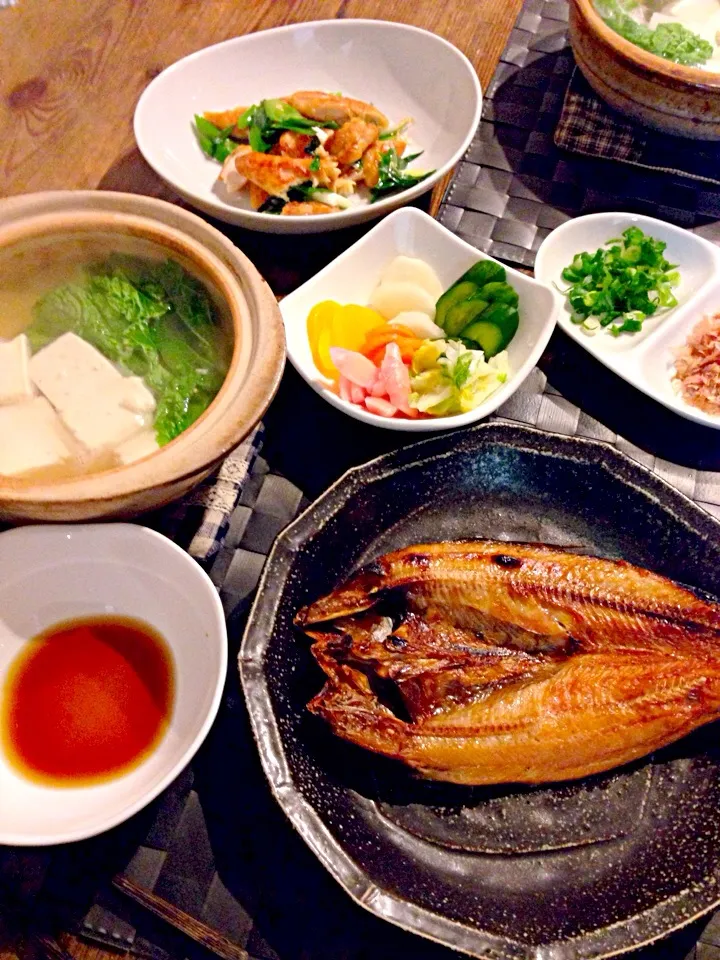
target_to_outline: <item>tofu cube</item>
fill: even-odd
[[[30,361],[30,373],[34,383],[58,411],[65,425],[75,438],[85,449],[94,454],[114,449],[150,425],[156,404],[154,396],[138,376],[125,377],[94,347],[73,333],[66,333],[37,353]]]
[[[108,449],[113,449],[142,430],[146,426],[144,417],[122,407],[118,404],[117,392],[99,393],[90,403],[85,395],[72,402],[66,402],[60,413],[62,420],[75,439],[94,455]]]
[[[34,393],[29,371],[30,350],[27,335],[22,334],[9,341],[0,341],[0,405],[14,404],[33,397]]]
[[[70,405],[75,405],[81,398],[96,397],[105,392],[111,385],[120,383],[123,379],[122,374],[93,346],[74,333],[68,332],[37,352],[30,360],[30,374],[33,382],[41,392],[61,414]]]
[[[142,378],[135,376],[123,377],[118,389],[118,402],[124,408],[136,414],[147,415],[153,414],[156,408],[155,397],[145,384]]]
[[[62,423],[57,413],[45,398],[39,397],[21,403],[0,407],[0,475],[16,476],[32,470],[56,466],[72,457],[72,452],[64,438]]]
[[[118,446],[116,452],[121,464],[125,465],[134,462],[143,458],[158,450],[159,446],[156,439],[154,430],[151,428],[146,428],[133,437]]]

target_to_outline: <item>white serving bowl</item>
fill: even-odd
[[[337,229],[378,217],[426,192],[451,169],[466,151],[479,122],[482,96],[476,73],[468,59],[449,42],[427,31],[400,23],[358,19],[300,23],[238,37],[196,52],[173,64],[151,82],[138,101],[134,122],[135,137],[142,154],[155,171],[190,203],[216,218],[254,230],[277,233],[314,233]],[[335,91],[374,103],[393,122],[414,117],[409,138],[425,152],[416,165],[436,172],[412,188],[377,202],[337,213],[305,217],[286,217],[253,211],[245,191],[237,198],[229,197],[217,182],[220,166],[201,151],[193,129],[193,114],[253,104],[261,99],[279,97],[301,89]]]
[[[413,432],[427,432],[457,428],[479,420],[493,412],[515,392],[539,360],[555,325],[559,304],[548,287],[510,267],[506,267],[508,281],[519,294],[520,325],[508,348],[511,373],[506,382],[473,411],[458,415],[414,420],[384,418],[343,400],[328,388],[329,382],[315,367],[307,334],[307,316],[312,307],[323,300],[335,300],[341,303],[367,304],[383,268],[397,255],[421,258],[432,266],[446,289],[476,261],[493,259],[457,237],[425,213],[412,207],[394,212],[317,274],[284,299],[280,305],[285,325],[288,356],[295,369],[329,403],[358,420],[388,429]]]
[[[166,640],[174,659],[175,701],[168,728],[153,752],[130,772],[97,785],[72,787],[43,785],[28,780],[13,769],[0,749],[0,845],[47,845],[78,840],[100,833],[127,819],[156,797],[186,766],[208,733],[219,706],[227,669],[227,635],[221,602],[209,578],[189,555],[162,535],[133,524],[38,526],[19,528],[0,534],[0,684],[5,681],[10,663],[30,638],[61,620],[96,614],[115,614],[139,618],[154,627]]]
[[[645,216],[621,212],[604,212],[580,217],[568,221],[548,235],[538,250],[535,266],[535,277],[552,288],[559,304],[559,326],[588,352],[614,372],[661,404],[686,418],[711,427],[720,428],[720,416],[707,413],[686,402],[673,386],[675,356],[695,326],[704,316],[716,314],[720,307],[720,249],[702,237],[661,220]],[[629,226],[637,226],[646,234],[666,243],[665,257],[680,270],[680,284],[672,289],[679,303],[676,307],[659,311],[644,321],[641,332],[614,337],[605,329],[591,335],[572,320],[572,311],[563,292],[569,285],[562,278],[562,271],[580,251],[594,252],[609,240],[616,238]]]

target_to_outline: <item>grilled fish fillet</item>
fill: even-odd
[[[720,716],[720,606],[657,574],[626,563],[577,555],[534,544],[474,541],[415,545],[379,558],[340,588],[299,611],[295,621],[314,639],[313,652],[328,681],[309,705],[341,737],[370,750],[402,761],[427,777],[461,784],[538,783],[579,778],[630,762],[672,742]]]

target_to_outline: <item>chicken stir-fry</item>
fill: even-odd
[[[421,154],[407,155],[407,142],[402,135],[410,123],[409,119],[391,128],[388,118],[373,105],[335,93],[320,91],[298,91],[283,98],[265,100],[251,106],[205,113],[195,118],[197,135],[203,151],[223,165],[218,176],[228,194],[237,196],[246,190],[253,210],[287,216],[303,216],[332,213],[347,208],[359,199],[373,201],[416,184],[434,171],[407,170],[409,163]]]

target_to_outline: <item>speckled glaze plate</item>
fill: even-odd
[[[720,755],[717,726],[710,726],[636,764],[581,781],[535,788],[468,788],[421,781],[397,765],[338,740],[304,707],[324,681],[291,617],[300,606],[331,589],[374,556],[413,542],[474,537],[545,542],[630,561],[720,595],[720,524],[672,488],[606,444],[495,423],[421,442],[349,472],[279,537],[269,557],[240,652],[241,677],[263,765],[276,799],[319,859],[357,902],[393,923],[473,956],[558,960],[605,957],[647,944],[720,904]]]

